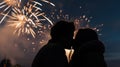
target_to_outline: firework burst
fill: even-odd
[[[26,6],[25,5],[23,9],[14,8],[11,16],[7,16],[11,19],[7,22],[11,22],[11,24],[9,26],[15,27],[15,32],[13,32],[18,34],[19,37],[20,35],[21,34],[30,34],[35,38],[36,33],[34,29],[36,28],[40,28],[43,27],[41,22],[47,20],[48,20],[51,25],[53,25],[52,21],[48,18],[46,17],[44,12],[41,11],[41,8],[40,8],[35,5],[40,5],[41,7],[41,4],[35,1],[31,2],[35,4],[32,4],[28,2]],[[41,19],[38,17],[43,17]]]
[[[35,33],[33,29],[31,28],[36,27],[35,22],[30,18],[32,17],[28,17],[26,14],[28,13],[24,13],[25,11],[26,10],[22,10],[22,12],[18,9],[14,9],[14,10],[16,13],[13,12],[11,18],[10,16],[10,20],[7,22],[11,22],[11,24],[9,26],[15,27],[15,32],[13,33],[18,33],[18,36],[23,33],[24,35],[24,33],[28,34],[32,34],[33,37],[35,37]],[[19,11],[20,11],[20,12],[19,13]]]
[[[81,16],[80,17],[75,19],[74,21],[76,32],[75,30],[75,35],[76,35],[78,30],[84,28],[89,28],[94,30],[99,33],[98,34],[98,35],[102,35],[100,32],[100,27],[103,27],[104,24],[97,25],[93,27],[90,25],[90,22],[93,17],[88,17],[85,15]]]
[[[0,25],[6,17],[14,8],[15,7],[20,7],[21,1],[22,0],[4,0],[4,1],[0,3],[0,9],[4,11],[1,12],[5,14],[2,18],[0,22]]]

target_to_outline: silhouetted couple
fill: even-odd
[[[42,47],[38,53],[33,61],[32,66],[33,67],[106,67],[106,64],[105,63],[103,54],[105,49],[104,50],[104,46],[98,39],[97,33],[91,29],[80,29],[77,34],[75,40],[73,40],[74,30],[75,30],[74,23],[70,22],[62,21],[60,21],[56,23],[51,29],[51,40],[49,40],[49,41],[46,45]],[[65,49],[70,49],[72,45],[75,51],[70,62],[71,63],[68,63],[67,58],[65,52],[64,48]]]

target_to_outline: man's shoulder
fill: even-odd
[[[57,44],[53,43],[49,43],[47,44],[40,49],[39,54],[40,55],[45,56],[48,55],[46,56],[50,55],[48,56],[55,55],[61,55],[65,54],[65,50],[60,46]]]
[[[58,51],[59,50],[63,51],[61,50],[64,50],[64,48],[58,44],[56,43],[48,43],[39,50],[44,51],[48,51],[46,52],[57,50]]]

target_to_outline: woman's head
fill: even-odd
[[[98,40],[98,36],[96,31],[92,29],[88,28],[84,28],[86,29],[79,29],[77,35],[76,33],[75,42],[78,43],[74,45],[78,46],[80,46],[80,45],[89,41],[96,40]],[[79,45],[77,45],[77,44],[78,44]]]

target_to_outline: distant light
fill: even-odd
[[[68,61],[69,62],[74,52],[74,50],[72,49],[65,49],[66,53],[66,54]]]
[[[81,9],[82,7],[83,6],[78,7]]]

